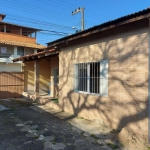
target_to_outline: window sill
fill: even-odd
[[[91,93],[80,91],[78,91],[74,90],[75,93],[85,94],[89,95],[98,96],[103,96],[108,97],[108,95],[97,94],[95,93]]]

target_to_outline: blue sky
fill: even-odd
[[[91,27],[105,22],[111,20],[142,10],[146,8],[150,7],[150,0],[94,0],[25,0],[27,1],[21,0],[0,0],[0,12],[7,15],[4,21],[27,26],[45,30],[49,30],[38,33],[37,39],[37,43],[44,44],[48,42],[52,41],[67,35],[75,33],[75,29],[72,29],[73,25],[80,29],[81,27],[81,13],[72,16],[70,13],[79,7],[85,7],[85,29],[89,28]]]

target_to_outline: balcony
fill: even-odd
[[[0,58],[8,58],[13,54],[1,54],[0,52]]]
[[[21,55],[8,54],[0,54],[0,64],[1,62],[8,63],[13,63],[13,61],[11,61],[15,58],[19,58],[20,56]],[[16,62],[19,63],[21,63],[21,61]]]
[[[4,40],[8,41],[7,40],[11,41],[22,42],[32,44],[36,44],[36,39],[31,37],[24,36],[15,34],[8,33],[0,32],[0,39]]]

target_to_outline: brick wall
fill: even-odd
[[[147,143],[148,139],[148,72],[148,19],[144,23],[141,21],[119,27],[96,34],[89,37],[78,40],[75,42],[69,42],[67,45],[63,46],[59,55],[59,67],[60,71],[59,73],[60,77],[59,84],[59,102],[65,111],[68,111],[79,115],[87,119],[100,119],[104,121],[108,126],[112,128],[121,130],[126,129],[136,136],[143,142]],[[109,92],[108,97],[102,96],[96,96],[78,93],[74,92],[74,63],[93,62],[102,60],[107,58],[109,62],[109,69],[108,73],[109,79],[108,84],[109,88]],[[121,136],[117,138],[121,139]]]

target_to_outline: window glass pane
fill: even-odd
[[[84,91],[88,92],[87,91],[87,64],[84,64]]]
[[[100,94],[100,62],[93,62],[91,63],[83,63],[75,65],[75,89],[79,91],[87,92],[96,94]]]
[[[96,85],[95,84],[96,89],[95,93],[97,93],[98,94],[100,90],[100,63],[98,63],[100,62],[96,63],[95,70],[95,83]]]
[[[90,63],[90,93],[93,93],[93,63]]]
[[[90,63],[90,93],[95,93],[99,94],[100,83],[99,78],[100,80],[100,63],[98,62],[92,62],[94,63]]]
[[[79,64],[79,91],[83,91],[82,86],[83,88],[83,75],[82,77],[83,73],[83,69],[82,64]]]
[[[17,47],[17,55],[24,56],[24,47]]]
[[[76,86],[75,84],[76,90],[83,91],[87,92],[87,64],[83,63],[80,64],[74,66],[76,66],[75,69],[76,73],[75,71],[75,82]]]
[[[54,70],[54,83],[57,84],[59,83],[59,70],[60,69],[56,68]]]

